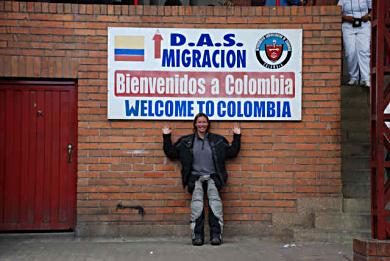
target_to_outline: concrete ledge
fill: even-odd
[[[353,244],[353,261],[386,261],[390,260],[390,240],[385,240],[365,239],[354,239]]]
[[[144,237],[175,236],[181,236],[190,235],[189,226],[181,225],[130,225],[132,224],[127,225],[111,223],[89,223],[87,224],[79,224],[76,229],[76,236],[81,237]]]
[[[13,233],[1,233],[0,236],[0,240],[5,240],[24,239],[39,239],[60,240],[72,240],[76,237],[75,236],[74,232],[42,232],[36,231],[38,232],[30,233],[17,232]]]
[[[274,226],[281,227],[289,228],[293,227],[312,228],[314,227],[315,217],[315,213],[319,211],[337,211],[341,213],[342,207],[342,197],[336,197],[328,198],[325,197],[321,198],[305,198],[297,200],[297,213],[274,213],[272,216],[272,223]]]
[[[77,237],[163,237],[168,237],[172,236],[179,237],[190,237],[190,225],[153,225],[145,224],[135,225],[129,224],[129,225],[110,223],[88,223],[78,225],[75,232]],[[228,237],[243,236],[248,236],[260,238],[267,238],[272,237],[281,240],[290,240],[292,236],[291,232],[289,230],[276,228],[266,224],[233,224],[235,223],[225,225],[224,230],[224,236]],[[208,236],[208,225],[205,225],[205,235]]]

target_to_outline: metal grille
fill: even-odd
[[[371,99],[371,204],[371,213],[372,237],[378,239],[382,240],[390,238],[390,225],[389,220],[390,212],[388,207],[390,200],[390,105],[390,80],[390,1],[386,0],[373,0],[373,11],[371,53],[371,75],[372,87],[370,91]]]

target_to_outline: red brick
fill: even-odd
[[[130,211],[108,213],[106,209],[115,208],[117,200],[128,200],[129,204],[136,201],[148,207],[148,222],[159,224],[163,222],[186,223],[188,218],[190,195],[181,187],[180,164],[168,160],[162,151],[161,129],[165,123],[149,121],[107,121],[107,72],[107,26],[126,27],[240,28],[304,28],[302,122],[269,122],[262,124],[255,122],[243,122],[241,126],[244,133],[242,151],[239,157],[227,164],[230,176],[227,186],[222,192],[225,202],[227,222],[269,222],[275,212],[290,213],[296,211],[296,198],[310,196],[336,196],[341,194],[340,99],[341,35],[338,8],[296,7],[277,8],[269,7],[187,7],[88,5],[34,3],[32,11],[29,4],[18,2],[19,9],[5,1],[3,9],[12,9],[12,13],[2,11],[2,25],[9,28],[0,28],[3,37],[0,43],[2,76],[66,77],[78,79],[79,160],[78,169],[78,222],[105,222],[140,221],[139,216],[128,215]],[[174,140],[190,131],[191,122],[178,121],[171,124],[175,131]],[[213,127],[214,132],[226,135],[226,129],[231,128],[231,122],[217,122]],[[15,33],[19,41],[14,40]],[[69,59],[64,61],[66,55]]]
[[[390,259],[390,242],[388,241],[383,241],[381,242],[377,242],[376,245],[377,255],[383,257],[388,257],[386,258]]]

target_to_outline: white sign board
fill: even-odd
[[[254,121],[265,120],[282,121],[301,120],[302,66],[302,30],[298,29],[278,30],[266,29],[192,29],[170,28],[108,28],[108,119],[176,120],[192,120],[198,112],[204,112],[213,120],[247,120]]]

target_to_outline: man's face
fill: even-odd
[[[198,119],[197,117],[196,123],[195,125],[198,132],[198,133],[203,134],[205,134],[207,130],[208,126],[208,123],[206,118],[202,116],[201,115]]]

